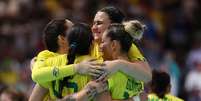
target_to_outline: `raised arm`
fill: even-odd
[[[106,67],[109,71],[109,72],[113,73],[119,70],[138,80],[140,80],[146,83],[150,81],[152,76],[151,74],[151,70],[147,62],[145,61],[135,61],[131,62],[124,60],[119,59],[117,60],[111,61],[107,61],[105,62],[106,66]]]
[[[66,57],[65,55],[61,55],[61,56],[54,57],[46,59],[47,60],[43,60],[37,59],[37,60],[34,64],[32,71],[32,79],[36,82],[40,84],[43,83],[50,81],[51,81],[63,78],[69,76],[76,74],[74,73],[85,74],[89,74],[89,68],[92,67],[100,67],[100,64],[98,63],[93,59],[84,61],[78,64],[76,64],[66,65]]]

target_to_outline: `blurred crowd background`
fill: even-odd
[[[138,46],[153,69],[160,69],[168,72],[171,76],[171,85],[172,83],[171,93],[182,98],[186,101],[201,101],[201,4],[201,0],[0,0],[0,88],[0,92],[5,91],[6,87],[12,88],[10,92],[16,92],[22,96],[30,97],[29,96],[34,85],[34,83],[31,79],[30,60],[40,51],[44,49],[42,41],[42,32],[45,25],[53,18],[66,18],[70,19],[74,22],[84,22],[91,25],[96,11],[101,8],[108,5],[113,5],[121,9],[126,15],[128,20],[131,19],[136,19],[142,22],[147,26],[147,30],[145,31],[143,39],[139,42]]]

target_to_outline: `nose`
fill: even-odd
[[[97,25],[95,24],[93,24],[92,29],[91,27],[92,32],[96,32],[97,30]]]

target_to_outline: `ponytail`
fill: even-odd
[[[74,63],[75,57],[76,52],[77,44],[76,42],[72,42],[72,44],[70,44],[69,52],[67,57],[68,61],[68,64],[66,65],[73,64]]]
[[[131,36],[133,39],[134,40],[140,40],[142,38],[145,28],[146,30],[146,25],[143,24],[137,20],[133,20],[124,22],[123,23],[126,33],[127,31]]]
[[[67,57],[68,61],[67,65],[72,64],[74,64],[75,58],[77,54],[79,56],[84,55],[88,55],[90,51],[90,47],[93,41],[93,35],[92,33],[89,25],[83,23],[80,23],[73,25],[73,27],[66,32],[67,39],[69,44],[69,51]],[[65,76],[63,80],[59,80],[59,87],[57,92],[54,88],[55,87],[55,83],[53,86],[53,90],[56,97],[57,96],[59,98],[63,97],[62,96],[62,91],[64,87],[64,86],[68,88],[72,88],[72,84],[75,84],[71,82],[68,82],[70,81],[68,80],[73,78],[73,76],[67,76],[66,78]],[[75,89],[75,92],[77,92],[77,89]]]
[[[64,79],[63,80],[59,80],[59,86],[58,93],[55,89],[55,85],[56,81],[51,82],[53,83],[53,89],[54,95],[58,97],[58,98],[62,98],[62,91],[64,87],[65,86],[69,86],[66,84],[70,83],[67,81],[73,77],[71,76],[67,76],[69,77],[64,77]],[[67,56],[68,61],[67,65],[73,64],[75,59],[76,52],[77,44],[76,42],[72,42],[72,44],[70,44],[69,52]]]

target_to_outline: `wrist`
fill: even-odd
[[[67,98],[65,101],[76,101],[77,96],[76,92],[75,94],[73,94],[68,97]]]
[[[76,64],[73,65],[75,73],[78,73],[79,64],[80,63]]]
[[[96,88],[88,85],[85,87],[85,92],[88,98],[94,98],[96,96],[97,92]]]

